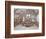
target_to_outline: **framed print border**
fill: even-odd
[[[14,38],[18,37],[16,38],[21,37],[29,37],[40,36],[44,36],[45,34],[45,4],[43,3],[29,2],[24,2],[12,1],[5,1],[5,38]],[[10,34],[11,28],[11,22],[10,24],[11,20],[10,17],[11,19],[11,7],[10,6],[12,5],[17,5],[30,6],[41,6],[42,8],[42,33],[33,33],[21,34]]]

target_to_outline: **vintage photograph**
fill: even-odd
[[[5,38],[13,38],[26,37],[31,37],[40,36],[44,36],[45,34],[45,3],[41,3],[33,2],[26,2],[12,1],[6,1],[5,4]]]
[[[39,29],[39,9],[26,9],[18,8],[14,8],[14,30],[28,30]]]

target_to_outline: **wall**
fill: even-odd
[[[5,36],[5,0],[0,0],[0,39],[4,39]],[[24,37],[24,38],[12,38],[12,39],[46,39],[46,30],[45,30],[45,36],[40,36],[40,37]],[[45,2],[46,0],[16,0],[16,1],[24,1],[27,2],[28,1],[28,2],[44,2],[45,4],[46,2]],[[45,13],[45,17],[46,17],[46,13]],[[46,29],[46,26],[45,26],[45,29]],[[11,1],[11,0],[10,0]],[[13,1],[13,0],[12,0]],[[14,0],[15,1],[15,0]],[[46,18],[45,18],[46,19]]]

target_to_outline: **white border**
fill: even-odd
[[[23,6],[15,5],[11,5],[11,34],[20,34],[31,33],[42,33],[42,7],[40,6]],[[35,30],[14,30],[14,8],[18,8],[29,9],[39,9],[39,29]]]

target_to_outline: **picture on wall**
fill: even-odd
[[[11,38],[22,37],[27,37],[40,36],[44,36],[45,34],[45,16],[44,18],[45,14],[44,10],[45,11],[44,3],[40,3],[32,2],[18,2],[14,1],[16,2],[12,1],[6,1],[5,5],[6,3],[5,7],[6,6],[5,10],[6,8],[5,12],[6,10],[5,15],[6,13],[5,17],[6,15],[5,19],[6,19],[5,25],[6,23],[5,28],[5,35],[6,33],[5,37],[7,38]]]

